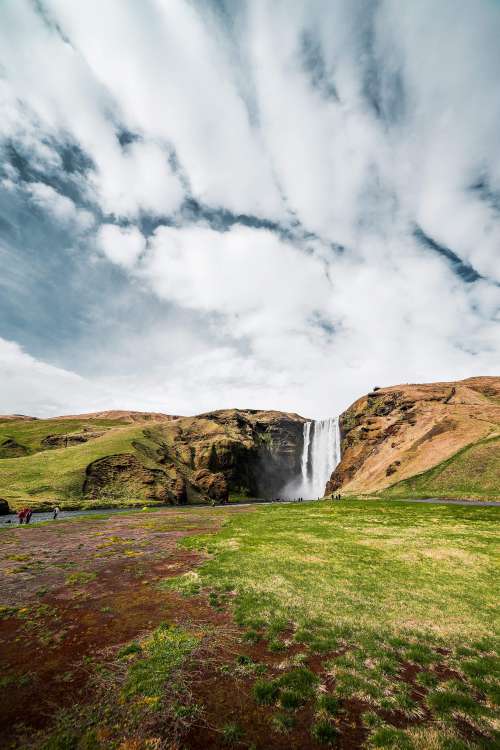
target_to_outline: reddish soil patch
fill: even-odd
[[[226,513],[167,511],[113,517],[105,520],[58,522],[50,525],[4,531],[0,538],[0,605],[18,607],[17,615],[0,618],[0,699],[2,707],[0,722],[0,747],[12,740],[14,726],[21,720],[26,727],[41,728],[49,724],[55,710],[90,700],[88,685],[93,660],[101,663],[111,656],[111,649],[153,629],[163,621],[173,622],[191,617],[200,622],[201,612],[190,612],[186,600],[171,592],[161,590],[155,585],[159,580],[191,570],[204,560],[206,556],[178,547],[178,541],[189,534],[217,530]]]
[[[277,707],[257,705],[252,693],[255,676],[241,676],[234,673],[226,675],[213,668],[202,670],[193,681],[191,686],[194,700],[203,706],[203,713],[200,721],[192,726],[187,736],[183,738],[183,747],[190,750],[219,750],[226,746],[223,739],[224,725],[235,724],[242,729],[241,747],[253,747],[259,750],[272,747],[277,750],[319,750],[324,747],[312,738],[311,729],[315,707],[313,700],[309,700],[295,712],[288,712]],[[361,748],[368,733],[361,723],[361,714],[367,708],[361,702],[346,701],[338,715],[331,720],[340,733],[334,747],[344,750],[352,750]],[[271,679],[292,668],[289,651],[283,654],[270,654],[264,643],[249,647],[244,645],[238,649],[238,653],[250,656],[255,662],[267,664],[268,669],[264,679]],[[328,689],[332,687],[332,680],[324,674],[322,664],[315,670],[316,657],[312,656],[305,661],[304,665],[317,672],[321,683]],[[279,715],[288,715],[293,721],[293,727],[288,731],[281,730],[274,720]],[[236,665],[235,655],[220,653],[220,663]],[[305,652],[304,648],[294,648],[295,653]]]

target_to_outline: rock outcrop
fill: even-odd
[[[255,497],[274,497],[291,478],[300,473],[300,460],[302,448],[304,419],[298,415],[272,411],[242,410],[217,410],[194,417],[181,417],[168,424],[154,426],[144,431],[146,437],[158,445],[156,459],[159,463],[176,469],[179,475],[184,478],[188,501],[226,500],[230,494]]]
[[[298,415],[272,411],[226,409],[187,418],[154,413],[115,411],[38,420],[31,426],[27,420],[7,420],[0,427],[0,441],[7,442],[4,448],[8,453],[0,464],[0,493],[16,506],[24,501],[27,491],[32,505],[45,507],[54,501],[74,507],[89,500],[97,504],[185,503],[222,502],[233,496],[269,498],[278,495],[290,478],[300,474],[304,419]]]
[[[10,438],[0,442],[0,458],[14,458],[26,455],[29,453],[28,449],[13,438]]]
[[[62,448],[80,444],[99,437],[103,434],[103,431],[93,431],[85,428],[82,432],[63,434],[49,434],[41,440],[41,446],[43,450]]]
[[[0,515],[8,515],[11,511],[8,503],[7,500],[0,498]]]
[[[93,462],[87,467],[83,490],[83,496],[90,499],[104,501],[119,500],[139,502],[143,499],[167,503],[183,503],[186,499],[185,487],[181,477],[172,477],[163,470],[145,467],[134,454],[119,454],[104,457]]]
[[[446,460],[465,447],[489,437],[500,435],[500,377],[477,377],[462,381],[417,385],[403,385],[375,389],[352,404],[339,418],[342,441],[342,458],[326,487],[326,494],[340,491],[344,494],[366,494],[379,492],[403,480],[422,473]]]
[[[223,410],[192,417],[180,417],[173,420],[146,420],[143,425],[142,438],[132,441],[133,452],[101,457],[87,467],[82,493],[85,498],[102,500],[135,497],[150,501],[178,504],[193,502],[225,501],[232,495],[255,497],[271,497],[279,493],[290,477],[299,474],[304,419],[294,414],[248,410]],[[57,447],[67,441],[69,445],[84,441],[89,433],[79,433],[72,435],[48,436],[45,440],[45,447]]]

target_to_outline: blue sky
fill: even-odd
[[[500,46],[500,4],[491,0],[409,0],[267,0],[198,1],[164,0],[5,0],[0,6],[0,413],[28,413],[41,416],[115,408],[146,409],[185,414],[232,406],[293,410],[313,418],[335,414],[375,385],[452,379],[499,372],[500,354]]]

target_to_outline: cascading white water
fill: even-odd
[[[301,463],[301,485],[299,489],[299,496],[306,498],[322,497],[327,483],[333,471],[340,461],[341,456],[340,437],[338,418],[331,418],[312,422],[305,422],[303,430],[304,442]]]
[[[305,422],[303,426],[303,447],[301,463],[301,468],[302,482],[305,484],[308,480],[308,470],[309,454],[310,436],[311,426],[312,422]]]

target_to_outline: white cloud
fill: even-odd
[[[96,179],[96,189],[101,197],[101,206],[104,212],[126,217],[134,217],[141,211],[161,216],[171,214],[178,210],[184,196],[183,190],[178,178],[173,174],[168,162],[168,153],[158,145],[154,143],[135,142],[130,144],[120,155],[114,149],[101,158],[99,175]]]
[[[145,249],[145,239],[139,230],[135,227],[122,227],[110,224],[103,224],[100,228],[98,234],[98,242],[103,252],[110,261],[125,268],[131,268]]]
[[[14,342],[0,338],[0,380],[2,384],[0,391],[0,414],[7,414],[12,412],[38,416],[50,416],[63,413],[74,413],[75,407],[85,409],[90,405],[96,405],[106,400],[111,394],[99,393],[77,374],[37,360],[24,351]]]
[[[33,170],[69,179],[103,222],[83,248],[91,258],[95,245],[107,259],[125,269],[133,286],[153,293],[159,306],[170,313],[165,334],[142,332],[133,342],[115,339],[104,357],[94,352],[92,380],[140,400],[166,397],[170,410],[188,412],[225,405],[272,406],[317,415],[333,414],[374,384],[452,378],[496,371],[500,357],[500,302],[498,250],[500,239],[500,94],[498,89],[500,8],[493,3],[423,2],[403,5],[395,0],[312,0],[308,3],[258,0],[225,6],[215,3],[153,0],[139,5],[131,0],[46,0],[48,25],[32,5],[21,0],[0,7],[1,106],[0,139],[6,151],[12,143]],[[71,234],[92,225],[84,208],[39,180],[26,182],[20,165],[4,169],[4,187],[22,201],[26,195]],[[486,278],[466,285],[443,255],[415,241],[415,226]],[[88,159],[88,169],[67,173],[58,145],[75,144]],[[147,372],[137,372],[136,362],[148,360]],[[187,196],[202,205],[185,209]],[[134,320],[141,320],[141,309],[133,309]],[[119,144],[119,131],[131,136]]]
[[[66,196],[62,195],[49,185],[39,182],[37,183],[29,183],[26,190],[31,197],[34,203],[51,214],[59,222],[70,225],[76,225],[79,229],[84,230],[91,228],[94,223],[94,217],[89,211],[82,209],[78,209],[73,201]]]
[[[204,311],[214,311],[231,315],[258,315],[265,311],[281,311],[282,315],[273,316],[277,325],[291,325],[312,311],[318,303],[318,294],[325,298],[328,292],[328,282],[321,266],[310,256],[306,256],[297,249],[281,240],[272,231],[238,226],[222,233],[204,226],[195,226],[185,228],[159,227],[150,241],[150,250],[143,271],[159,294],[182,305]],[[311,288],[315,290],[314,298],[310,293]]]

